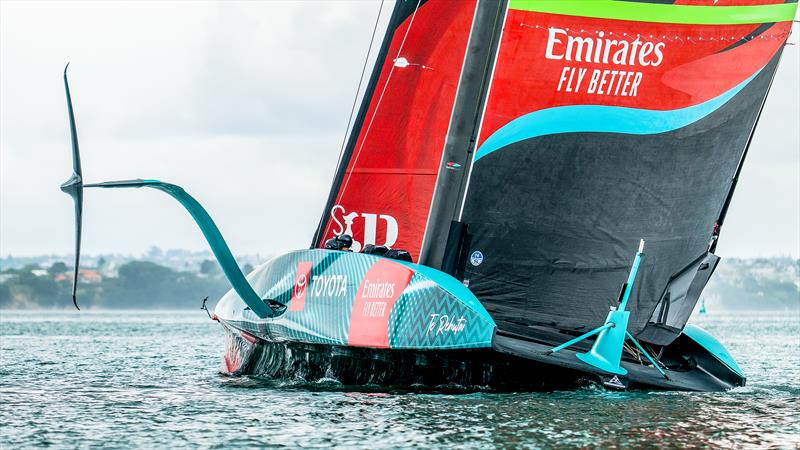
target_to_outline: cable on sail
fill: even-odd
[[[353,160],[352,166],[355,168],[362,150],[370,131],[375,118],[379,109],[385,93],[391,81],[392,74],[397,66],[396,64],[392,64],[389,74],[379,97],[372,115],[365,131],[364,136]],[[408,28],[407,28],[396,55],[393,61],[395,61],[399,59],[405,44],[407,37],[413,26],[415,18],[419,9],[420,4],[422,0],[418,0],[415,8],[412,14]],[[353,172],[349,172],[337,199],[337,204],[344,195]]]
[[[373,29],[368,50],[365,56],[359,81],[352,105],[342,142],[338,158],[337,159],[337,167],[342,163],[342,159],[347,141],[350,133],[350,128],[355,111],[369,59],[372,49],[378,25],[379,24],[385,0],[381,0],[378,12]]]

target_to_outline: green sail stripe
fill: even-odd
[[[608,0],[510,0],[509,9],[564,15],[644,22],[711,25],[771,23],[793,20],[798,3],[788,3],[752,6],[703,6],[679,5]]]

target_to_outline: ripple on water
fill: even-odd
[[[611,392],[592,386],[572,391],[506,394],[463,391],[456,386],[422,387],[348,387],[331,378],[315,382],[226,376],[219,373],[223,339],[221,328],[195,312],[1,312],[0,317],[0,448],[29,447],[193,447],[220,448],[264,446],[378,447],[426,446],[470,448],[503,447],[715,447],[800,447],[800,318],[789,316],[704,316],[700,324],[724,341],[748,375],[748,386],[725,393]]]

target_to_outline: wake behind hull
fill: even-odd
[[[294,342],[281,342],[255,341],[242,337],[236,329],[226,326],[225,371],[233,375],[254,375],[292,382],[299,381],[313,383],[331,381],[351,388],[376,389],[396,388],[418,390],[429,389],[463,391],[486,390],[503,391],[568,389],[592,383],[585,375],[577,371],[559,370],[535,362],[485,349],[439,350],[401,350],[377,349]]]
[[[249,375],[272,378],[279,381],[316,383],[333,382],[351,389],[395,389],[451,391],[540,391],[566,389],[590,385],[595,381],[582,372],[550,366],[488,349],[434,350],[401,350],[377,349],[294,342],[270,342],[244,337],[234,328],[226,326],[225,372],[235,376]]]
[[[548,346],[496,335],[494,347],[489,349],[433,350],[406,350],[376,349],[286,341],[272,342],[260,339],[223,322],[226,338],[223,370],[231,375],[267,377],[278,381],[312,383],[333,382],[349,389],[383,390],[392,389],[451,391],[493,391],[497,392],[566,390],[590,386],[600,386],[616,390],[646,389],[651,390],[722,391],[744,384],[744,379],[735,375],[696,347],[688,357],[696,362],[691,367],[668,371],[670,380],[664,379],[651,367],[630,363],[622,363],[630,372],[624,377],[601,373],[579,363],[573,350],[545,357]]]

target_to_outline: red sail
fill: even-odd
[[[709,25],[639,22],[558,15],[514,9],[513,4],[508,13],[486,111],[480,133],[479,145],[504,125],[528,113],[549,108],[572,105],[604,105],[657,110],[674,110],[698,104],[718,96],[745,80],[767,64],[783,45],[791,26],[791,21],[775,24],[743,24]],[[726,5],[768,5],[772,0],[727,0]],[[675,4],[706,5],[724,3],[702,0],[684,0]],[[620,49],[623,42],[630,44],[630,49],[620,62]],[[615,47],[601,44],[620,43]]]
[[[381,62],[380,74],[372,92],[367,93],[368,108],[362,111],[362,123],[356,125],[357,140],[352,140],[342,163],[346,168],[332,188],[337,192],[323,218],[324,227],[314,244],[321,247],[327,239],[340,234],[351,234],[354,239],[353,251],[357,251],[366,244],[385,245],[409,251],[416,261],[419,254],[464,59],[475,8],[474,2],[441,0],[429,0],[402,20],[394,30],[385,58]]]

